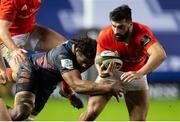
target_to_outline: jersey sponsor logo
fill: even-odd
[[[141,44],[143,47],[147,45],[151,40],[151,38],[149,36],[145,35],[144,36],[141,40]]]
[[[72,60],[68,59],[62,59],[61,62],[62,67],[68,69],[73,69],[73,64]]]

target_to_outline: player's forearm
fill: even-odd
[[[9,31],[9,27],[11,23],[8,21],[4,20],[0,20],[0,38],[7,47],[9,49],[12,51],[17,47],[13,40],[12,39]]]
[[[16,44],[14,42],[11,37],[9,33],[9,31],[5,30],[4,31],[0,29],[0,37],[3,42],[7,48],[11,51],[12,51],[16,48],[17,48]]]
[[[104,94],[110,92],[111,88],[110,89],[110,84],[106,83],[100,83],[98,84],[94,82],[83,80],[81,81],[83,82],[78,82],[72,86],[71,87],[75,92],[89,95]]]
[[[166,55],[163,51],[162,53],[160,52],[158,53],[157,53],[153,55],[150,56],[147,62],[138,72],[139,73],[142,75],[145,75],[151,72],[157,68],[166,58]]]

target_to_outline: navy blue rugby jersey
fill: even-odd
[[[72,45],[74,44],[74,40],[67,40],[66,42],[60,45],[55,48],[54,48],[47,52],[39,52],[34,54],[33,52],[29,52],[29,57],[32,63],[36,66],[38,66],[44,68],[48,70],[51,70],[59,72],[62,74],[71,70],[76,69],[82,72],[81,67],[78,63],[74,54],[73,53]]]

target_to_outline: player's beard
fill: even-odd
[[[129,28],[128,30],[124,35],[120,34],[116,33],[118,34],[114,34],[116,40],[122,42],[124,42],[128,37],[130,33]]]

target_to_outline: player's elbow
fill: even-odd
[[[163,49],[162,51],[158,56],[158,57],[161,63],[162,62],[167,58],[167,57],[166,53]]]

